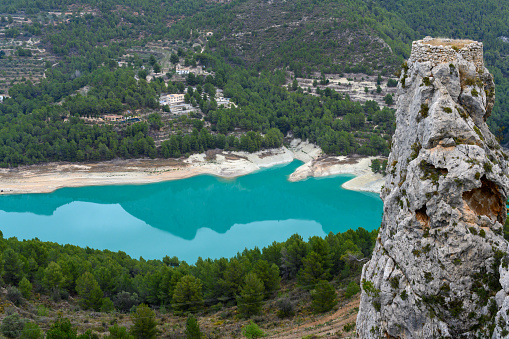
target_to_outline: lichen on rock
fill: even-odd
[[[413,43],[411,55],[402,72],[396,114],[396,131],[393,137],[385,186],[381,194],[384,204],[384,216],[375,248],[371,260],[363,267],[361,284],[363,289],[357,323],[357,332],[360,338],[509,338],[509,268],[508,243],[503,236],[503,227],[507,214],[505,203],[509,192],[509,172],[505,155],[485,122],[493,107],[495,91],[492,74],[483,65],[482,44],[477,42],[427,38]]]

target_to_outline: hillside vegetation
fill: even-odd
[[[265,148],[279,147],[294,136],[316,143],[328,154],[388,155],[395,116],[391,107],[381,107],[375,101],[353,102],[347,94],[327,88],[327,74],[353,72],[389,76],[409,54],[411,41],[429,35],[476,39],[485,42],[485,58],[497,84],[497,102],[489,125],[504,142],[509,142],[509,77],[508,43],[502,38],[509,37],[508,4],[499,2],[409,0],[285,1],[236,0],[225,4],[202,0],[163,1],[135,0],[70,0],[38,1],[10,0],[0,3],[0,28],[16,55],[0,54],[4,66],[2,87],[11,95],[0,104],[0,167],[12,167],[51,161],[97,161],[117,158],[178,157],[215,148],[253,152]],[[170,256],[160,260],[133,259],[121,252],[115,253],[33,240],[0,239],[2,286],[7,288],[1,306],[19,311],[26,320],[16,321],[14,314],[8,320],[21,332],[26,325],[28,333],[37,333],[36,326],[58,339],[64,329],[76,334],[78,320],[50,319],[46,314],[61,309],[71,313],[80,309],[90,312],[79,323],[79,332],[92,331],[126,339],[136,317],[154,319],[153,313],[141,303],[178,316],[190,313],[219,318],[207,333],[220,338],[223,322],[236,323],[241,318],[255,318],[266,329],[274,329],[282,318],[333,310],[337,289],[352,296],[359,290],[357,278],[362,262],[370,256],[377,232],[358,230],[306,241],[298,236],[265,248],[247,250],[230,259],[201,259],[193,266]],[[160,94],[181,93],[192,110],[183,112],[159,104]],[[124,123],[96,122],[98,118],[112,114],[132,114],[140,117]],[[42,41],[37,45],[49,59],[37,60],[26,51],[31,38]],[[111,323],[104,322],[93,329],[86,324],[99,313],[111,315]],[[203,72],[180,77],[174,70],[179,65]],[[155,327],[169,335],[183,330],[163,322]],[[220,107],[216,100],[218,92],[232,100],[232,105]],[[313,88],[301,88],[296,78],[312,78]],[[29,65],[34,72],[16,73]],[[169,66],[162,71],[162,57]],[[17,43],[24,44],[22,49],[12,48]],[[231,333],[240,337],[239,327]],[[156,54],[148,45],[160,48]]]
[[[53,7],[31,6],[26,11],[40,30],[31,30],[29,25],[20,26],[17,38],[23,40],[35,33],[39,34],[44,47],[58,57],[56,65],[46,65],[45,78],[35,85],[29,81],[18,83],[9,89],[10,98],[0,105],[2,128],[0,132],[0,166],[7,167],[51,161],[83,161],[138,157],[176,157],[215,148],[253,152],[265,148],[280,147],[287,136],[296,136],[318,143],[328,154],[387,154],[394,115],[373,103],[362,106],[349,100],[348,96],[333,91],[316,89],[319,99],[296,86],[291,94],[284,87],[288,74],[274,69],[287,66],[293,57],[276,57],[289,54],[276,43],[266,48],[272,50],[270,58],[239,59],[234,46],[230,46],[227,37],[233,34],[230,18],[245,10],[245,2],[234,2],[224,5],[192,3],[185,5],[179,2],[165,5],[162,12],[144,2],[118,4],[83,2],[81,7],[65,3]],[[377,22],[371,22],[359,11],[350,19],[348,8],[353,8],[354,3],[346,6],[331,2],[336,19],[322,22],[325,30],[332,29],[330,39],[322,34],[308,41],[315,48],[301,56],[308,49],[305,45],[296,52],[297,64],[289,65],[295,73],[321,71],[358,71],[388,73],[395,68],[397,57],[391,59],[389,46],[375,35]],[[174,68],[178,64],[207,68],[207,75],[189,75],[185,78],[173,78],[173,69],[163,74],[157,60],[152,55],[141,58],[137,55],[125,57],[132,48],[139,48],[156,39],[171,53]],[[162,93],[186,93],[186,102],[196,108],[194,113],[181,115],[159,105],[158,98]],[[101,124],[85,119],[132,111],[143,116],[143,122],[123,124]],[[287,8],[282,2],[269,11],[298,12],[310,9],[317,26],[324,9],[310,3],[300,9]],[[215,99],[216,90],[223,90],[237,107],[219,108]],[[43,11],[56,8],[76,11],[64,21],[53,14],[48,18]],[[213,22],[219,25],[216,36],[207,40],[202,32]],[[357,49],[362,36],[371,42],[364,49],[366,54]],[[21,10],[23,3],[14,1],[4,10]],[[344,52],[340,57],[332,51],[343,45]],[[389,68],[384,68],[380,60],[393,60]],[[305,26],[305,34],[313,36],[312,25]],[[319,46],[330,46],[319,57]],[[276,25],[275,17],[261,25]],[[275,39],[287,40],[288,31]],[[266,70],[260,74],[249,66]],[[350,45],[343,43],[350,32]],[[121,68],[117,60],[128,60]],[[254,25],[256,16],[246,22]],[[393,47],[403,46],[393,41]],[[193,18],[185,18],[194,11]],[[221,31],[226,38],[221,40]]]
[[[485,42],[487,63],[494,73],[497,85],[497,102],[489,125],[501,139],[508,142],[507,87],[507,44],[501,37],[507,35],[506,5],[489,2],[480,7],[465,1],[441,2],[412,1],[366,2],[359,0],[318,2],[307,0],[298,2],[246,0],[220,4],[198,0],[187,2],[162,2],[158,7],[147,1],[97,2],[93,0],[30,3],[13,0],[0,5],[0,10],[21,16],[15,20],[2,18],[4,32],[22,42],[33,37],[40,38],[42,47],[58,60],[55,64],[46,62],[45,76],[36,85],[22,78],[9,88],[10,98],[0,105],[0,166],[7,167],[51,161],[84,161],[136,157],[177,157],[214,148],[251,151],[281,146],[285,137],[300,137],[316,143],[328,154],[387,154],[394,116],[369,101],[365,106],[350,101],[348,96],[318,87],[303,89],[296,85],[283,88],[290,76],[313,78],[327,84],[325,74],[354,72],[391,75],[408,54],[410,41],[427,34],[474,38]],[[193,113],[181,114],[159,105],[158,98],[163,93],[184,93]],[[85,119],[136,111],[142,118],[138,124],[101,124]],[[149,49],[143,56],[128,51],[145,50],[149,43],[158,45],[171,56],[168,71],[163,71]],[[173,76],[176,64],[206,69],[205,75]],[[223,90],[237,107],[219,108],[215,96],[217,90]],[[127,60],[121,68],[118,60]],[[445,17],[453,12],[451,21]]]
[[[49,338],[76,338],[76,332],[85,333],[79,338],[96,338],[98,334],[110,334],[109,338],[129,338],[128,332],[135,338],[182,338],[182,317],[191,314],[205,319],[213,317],[216,323],[203,332],[210,338],[234,337],[240,334],[239,321],[246,323],[246,319],[255,319],[265,330],[278,331],[277,322],[295,318],[302,319],[314,313],[319,314],[332,310],[338,302],[337,289],[348,299],[359,292],[358,278],[363,258],[371,253],[378,231],[369,232],[361,228],[321,238],[312,236],[307,242],[296,234],[280,244],[276,242],[262,249],[245,250],[232,258],[199,259],[193,266],[169,255],[161,260],[132,259],[123,252],[100,251],[68,245],[62,245],[36,240],[22,241],[0,238],[2,286],[7,288],[6,294],[0,293],[0,313],[7,312],[7,316],[3,316],[0,332],[9,337],[27,337],[28,333],[44,330]],[[141,316],[155,320],[155,313],[145,305],[157,310],[161,323],[152,322],[148,324],[136,320]],[[56,319],[48,316],[59,309],[66,312]],[[57,331],[72,333],[66,336],[56,335]],[[99,317],[104,320],[101,325],[94,320]],[[116,336],[118,331],[126,332],[124,336]],[[178,317],[169,320],[167,314]],[[79,310],[89,311],[88,316]],[[29,338],[41,338],[38,334]]]
[[[349,1],[343,2],[333,1],[313,2],[309,1],[289,2],[280,0],[270,1],[252,0],[242,2],[232,8],[229,20],[214,30],[216,34],[215,40],[219,47],[232,49],[233,56],[241,59],[247,65],[253,65],[258,69],[271,69],[288,67],[299,77],[305,76],[311,77],[312,72],[317,71],[328,73],[357,72],[373,74],[374,72],[388,74],[399,66],[402,60],[391,51],[391,47],[383,40],[368,19],[375,17],[358,1]]]
[[[490,71],[494,75],[496,87],[496,102],[489,125],[493,133],[499,137],[504,144],[509,145],[509,40],[505,39],[509,36],[509,3],[502,1],[490,0],[481,2],[472,0],[435,1],[431,0],[378,0],[377,3],[389,11],[396,14],[401,18],[415,31],[417,36],[422,37],[427,35],[440,37],[465,38],[483,42],[485,60]]]

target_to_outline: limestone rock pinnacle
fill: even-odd
[[[388,162],[386,182],[381,194],[384,204],[384,215],[376,245],[371,259],[363,268],[361,281],[362,293],[356,331],[361,338],[509,338],[509,267],[508,242],[504,239],[503,228],[507,215],[506,204],[509,191],[508,157],[503,152],[486,123],[494,103],[495,90],[492,76],[484,66],[482,43],[466,40],[433,39],[428,37],[413,43],[411,56],[403,68],[400,79],[396,118],[397,125]]]

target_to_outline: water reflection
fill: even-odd
[[[186,240],[172,234],[150,226],[129,214],[119,205],[105,205],[82,202],[73,202],[57,209],[52,216],[39,215],[31,213],[14,213],[0,212],[0,218],[3,224],[2,230],[5,237],[14,236],[25,239],[36,237],[44,241],[51,241],[59,243],[68,243],[82,247],[91,246],[100,249],[108,249],[114,251],[123,251],[134,257],[142,256],[147,259],[159,259],[167,255],[176,256],[193,264],[199,256],[215,258],[224,257],[231,257],[244,248],[262,247],[270,244],[275,239],[286,239],[296,232],[306,238],[313,235],[325,236],[320,224],[313,221],[297,220],[287,220],[281,221],[271,220],[246,224],[234,224],[229,230],[222,234],[208,228],[201,228],[197,230],[196,235],[193,240]]]
[[[6,236],[16,236],[20,238],[38,237],[42,240],[123,251],[136,256],[141,255],[147,258],[160,258],[166,254],[194,260],[196,252],[205,257],[214,257],[225,255],[229,256],[246,247],[263,246],[275,240],[282,241],[295,232],[305,237],[343,231],[352,228],[363,227],[370,230],[378,226],[381,220],[382,206],[381,200],[374,194],[365,194],[342,190],[340,186],[348,177],[313,179],[295,183],[288,182],[287,177],[300,163],[294,162],[288,165],[265,170],[232,180],[224,180],[209,176],[201,176],[183,180],[148,185],[106,186],[62,189],[50,194],[37,194],[0,197],[0,227]]]

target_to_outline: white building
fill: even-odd
[[[161,105],[171,105],[181,103],[185,102],[184,101],[184,94],[166,94],[168,95],[161,96],[160,101],[159,101]]]
[[[186,75],[190,73],[191,72],[187,69],[176,69],[176,73],[180,75]]]

